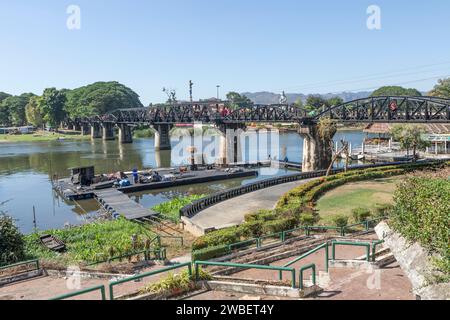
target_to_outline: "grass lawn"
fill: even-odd
[[[348,184],[335,189],[327,193],[318,200],[316,208],[319,212],[322,223],[332,224],[332,216],[338,214],[342,214],[350,216],[353,209],[361,207],[361,208],[372,209],[378,204],[388,204],[393,202],[393,194],[396,188],[396,183],[403,178],[397,177],[394,178],[382,179]]]
[[[57,133],[41,131],[38,131],[32,134],[10,135],[4,134],[0,134],[0,143],[17,142],[41,142],[61,140],[83,140],[88,139],[91,137],[88,135],[83,136],[74,132],[62,133]]]

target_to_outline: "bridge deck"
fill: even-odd
[[[126,219],[131,220],[152,216],[157,214],[155,212],[149,209],[146,209],[139,204],[132,200],[126,195],[116,189],[108,189],[106,190],[98,190],[94,191],[95,197],[99,202],[106,210],[111,211],[125,217]]]

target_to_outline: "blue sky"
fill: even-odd
[[[447,36],[450,30],[450,2],[445,0],[416,1],[396,0],[348,0],[344,1],[256,0],[128,0],[39,0],[0,0],[0,90],[14,94],[29,92],[40,94],[45,87],[72,88],[98,81],[117,80],[134,89],[141,97],[143,103],[163,101],[165,97],[161,90],[164,86],[176,89],[180,99],[188,98],[188,80],[194,81],[194,99],[216,96],[216,85],[220,83],[222,93],[230,91],[262,91],[306,93],[326,93],[346,90],[355,91],[374,88],[386,84],[400,84],[428,91],[436,82],[437,77],[450,75],[450,43]],[[370,30],[366,28],[367,7],[374,4],[381,8],[381,30]],[[67,30],[67,8],[71,3],[81,8],[81,30]]]

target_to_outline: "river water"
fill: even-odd
[[[140,169],[171,166],[173,157],[169,151],[155,152],[153,138],[135,139],[133,143],[122,145],[115,141],[104,142],[100,140],[39,142],[27,143],[0,143],[0,203],[5,202],[0,207],[0,211],[5,211],[16,219],[16,223],[22,232],[29,233],[34,229],[33,216],[33,205],[36,213],[36,227],[41,230],[52,228],[60,228],[67,224],[81,224],[95,216],[99,208],[95,200],[80,201],[76,203],[67,203],[52,191],[51,178],[55,173],[59,177],[65,177],[69,175],[68,168],[72,167],[94,165],[97,173],[103,173],[120,171],[130,171],[135,167]],[[278,175],[292,174],[284,169],[274,170],[261,169],[259,176],[254,178],[238,179],[144,192],[130,195],[131,198],[148,208],[177,196],[189,194],[207,194]],[[284,149],[290,162],[301,162],[302,157],[303,139],[296,133],[280,134],[279,147]],[[353,146],[361,146],[364,135],[361,131],[345,131],[336,134],[335,141],[344,140],[351,142]],[[245,144],[244,156],[255,152],[255,146]],[[176,145],[176,140],[171,142]]]

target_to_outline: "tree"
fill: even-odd
[[[421,92],[416,89],[410,88],[405,88],[398,86],[384,86],[374,91],[371,96],[373,97],[380,96],[422,96]]]
[[[8,265],[14,263],[21,261],[25,258],[25,253],[24,249],[25,245],[22,235],[19,231],[15,224],[13,219],[5,214],[3,211],[0,211],[0,266]]]
[[[0,122],[6,125],[21,126],[26,124],[25,108],[28,103],[30,99],[35,94],[30,93],[26,93],[19,96],[11,96],[7,97],[1,102],[0,113]]]
[[[229,92],[226,96],[227,99],[230,103],[232,109],[246,108],[249,107],[253,106],[253,102],[246,96],[240,94],[236,92]]]
[[[65,110],[71,118],[104,114],[117,109],[136,108],[142,108],[143,106],[139,99],[139,95],[129,88],[117,82],[113,81],[114,82],[98,82],[72,90],[67,90],[66,92],[67,101],[65,105]]]
[[[333,97],[327,100],[327,106],[331,107],[332,106],[336,106],[340,105],[344,103],[344,100],[342,98],[338,97]]]
[[[4,92],[0,92],[0,103],[5,99],[8,97],[12,96],[11,95]]]
[[[399,124],[395,125],[391,128],[391,135],[394,140],[399,142],[402,149],[406,150],[409,156],[409,150],[413,149],[413,154],[414,160],[417,158],[416,153],[418,149],[423,149],[430,145],[430,143],[422,137],[427,133],[424,127],[419,125],[407,125]]]
[[[163,87],[162,91],[166,94],[168,98],[167,103],[172,104],[176,104],[177,102],[176,94],[176,90],[174,89],[169,89],[165,87]]]
[[[430,96],[445,98],[450,98],[450,78],[445,78],[447,79],[440,79],[438,82],[438,83],[429,93]]]
[[[36,127],[39,127],[43,125],[44,121],[40,110],[39,103],[40,97],[36,96],[31,98],[26,106],[25,111],[27,122],[27,123],[32,125]]]
[[[304,106],[303,102],[301,98],[299,98],[294,102],[294,106],[297,108],[302,109]]]
[[[307,98],[305,108],[306,110],[314,113],[319,111],[319,113],[322,109],[323,108],[328,106],[328,101],[320,96],[318,95],[309,95]]]
[[[65,105],[66,101],[66,95],[64,91],[58,90],[55,88],[48,88],[44,90],[44,91],[42,96],[38,99],[38,103],[39,109],[44,121],[52,127],[57,128],[60,122],[65,118],[66,114],[64,110]]]

